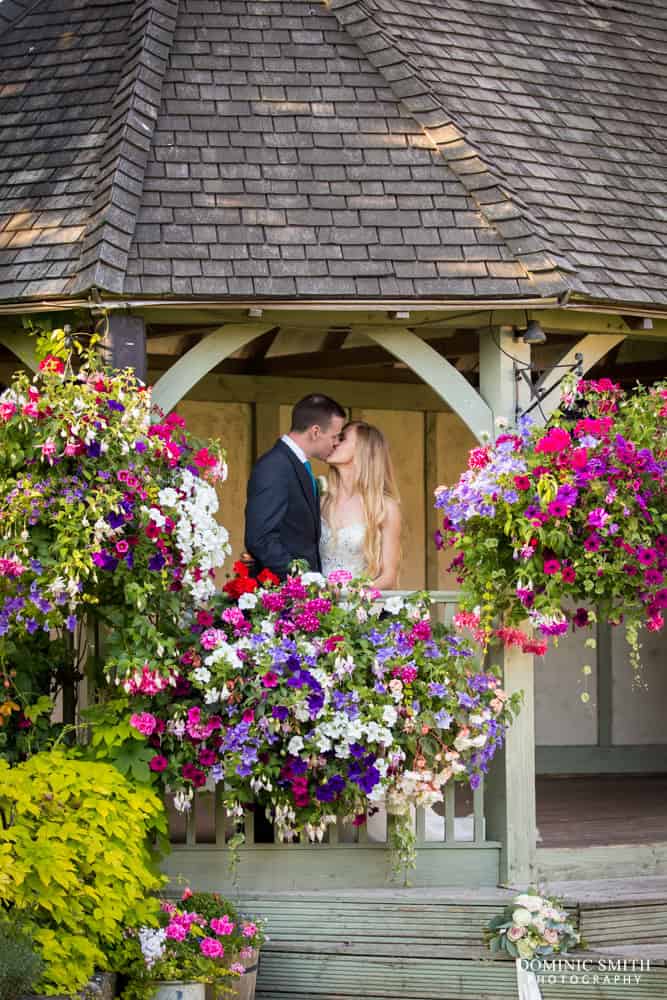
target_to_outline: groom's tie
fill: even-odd
[[[304,461],[304,466],[311,480],[315,497],[317,497],[318,491],[317,482],[313,473],[312,467],[310,461]]]

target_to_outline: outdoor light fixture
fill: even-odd
[[[547,339],[546,334],[537,320],[531,320],[528,324],[526,329],[523,333],[521,338],[525,344],[536,345],[545,343]]]

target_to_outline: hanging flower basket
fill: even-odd
[[[556,637],[592,621],[596,610],[613,625],[624,621],[634,664],[638,665],[638,631],[643,625],[654,632],[662,628],[667,598],[667,390],[665,384],[627,394],[608,380],[581,382],[567,392],[562,406],[545,429],[532,429],[528,420],[521,421],[517,431],[500,434],[495,443],[471,450],[467,469],[454,486],[436,490],[436,506],[443,515],[442,530],[436,534],[437,546],[452,546],[459,551],[452,563],[462,587],[462,607],[471,614],[467,622],[484,641],[490,637],[499,618],[504,629],[528,619],[541,636]]]

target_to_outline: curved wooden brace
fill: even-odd
[[[38,360],[36,355],[34,339],[18,332],[0,332],[0,343],[9,348],[24,365],[33,371],[38,370]]]
[[[152,391],[152,402],[165,413],[171,411],[197,382],[223,360],[251,341],[274,328],[275,324],[271,325],[264,323],[248,323],[244,324],[227,324],[212,332],[175,362],[156,382]]]
[[[560,358],[558,365],[569,365],[573,367],[576,363],[575,354],[579,353],[583,355],[582,369],[585,374],[617,345],[626,339],[625,335],[613,334],[588,334],[578,342]],[[552,414],[559,407],[560,400],[558,392],[554,389],[544,400],[540,407],[536,407],[533,413],[535,426],[543,426]],[[543,390],[550,390],[563,377],[563,368],[558,367],[550,373],[543,383]]]
[[[359,331],[406,364],[449,405],[480,442],[486,435],[492,437],[493,417],[491,409],[460,372],[425,341],[406,328],[369,327]]]

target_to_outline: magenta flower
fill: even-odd
[[[166,937],[177,941],[184,941],[187,935],[188,931],[187,927],[180,923],[176,922],[172,922],[167,927],[165,931]]]
[[[601,540],[599,536],[595,534],[591,534],[585,539],[584,544],[584,549],[589,552],[593,553],[597,552],[600,548],[601,544]]]
[[[211,929],[218,935],[223,936],[231,934],[235,928],[235,924],[230,920],[229,916],[225,914],[222,918],[215,918],[211,919],[210,924]]]
[[[255,923],[249,922],[243,926],[242,932],[243,936],[248,938],[253,937],[258,933],[258,928]]]
[[[162,755],[155,755],[149,762],[149,768],[153,771],[157,773],[163,772],[168,766],[168,761],[166,757]]]
[[[565,566],[562,570],[562,578],[563,582],[568,583],[574,583],[576,579],[576,572],[573,567]]]
[[[200,941],[200,950],[207,958],[220,958],[224,956],[224,948],[220,941],[214,938],[206,937]]]
[[[548,504],[548,512],[552,517],[559,518],[567,517],[569,512],[569,508],[567,504],[561,500],[554,500]]]
[[[660,570],[653,568],[648,568],[644,574],[644,579],[647,584],[651,586],[656,586],[661,584],[663,580],[663,574]]]
[[[637,552],[637,558],[640,563],[645,566],[650,566],[657,560],[657,554],[655,548],[640,547]]]
[[[133,714],[130,719],[130,725],[144,735],[149,736],[153,734],[157,726],[157,720],[155,716],[147,712]]]
[[[553,575],[559,572],[561,565],[559,560],[555,559],[548,559],[544,561],[543,570],[546,575]]]
[[[261,677],[262,683],[265,688],[275,688],[279,682],[279,678],[277,674],[273,671],[269,671]]]

